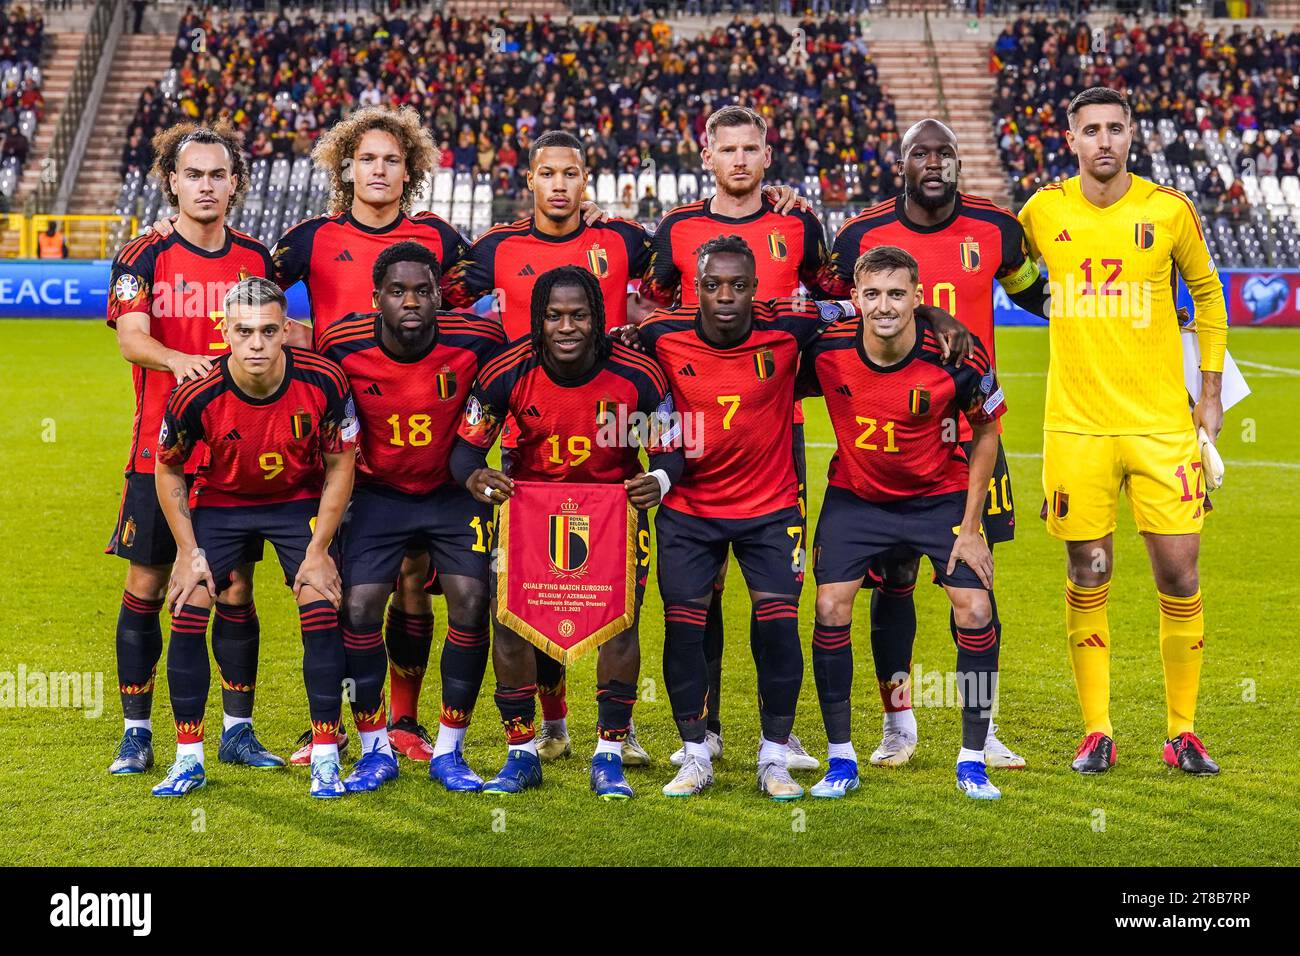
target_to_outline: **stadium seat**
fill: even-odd
[[[604,208],[609,208],[618,202],[618,192],[616,176],[611,172],[606,171],[598,174],[596,181],[596,202]]]

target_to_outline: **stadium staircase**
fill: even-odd
[[[37,188],[44,165],[72,79],[83,37],[82,33],[66,32],[51,32],[46,34],[46,43],[41,62],[42,92],[45,104],[44,116],[39,124],[15,194],[11,199],[11,209],[21,211],[24,200]],[[0,257],[17,255],[19,239],[17,231],[5,230],[0,241]]]
[[[68,212],[90,214],[102,213],[112,210],[122,182],[119,172],[122,148],[126,141],[126,133],[144,85],[159,79],[170,66],[171,45],[158,35],[122,35],[115,53],[109,78],[103,92],[92,135],[86,149],[69,204]]]
[[[994,83],[988,67],[988,43],[982,40],[942,41],[937,47],[921,39],[879,39],[870,41],[871,54],[878,67],[880,81],[893,98],[900,132],[921,119],[932,117],[945,121],[957,135],[963,167],[960,188],[1007,206],[1011,198],[993,137],[990,105]]]

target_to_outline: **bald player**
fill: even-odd
[[[896,169],[904,181],[904,193],[869,208],[843,225],[833,245],[830,270],[821,283],[834,295],[844,297],[852,291],[854,264],[862,254],[880,245],[904,248],[919,262],[922,297],[931,305],[946,310],[978,337],[994,360],[994,285],[996,281],[1019,306],[1045,318],[1048,307],[1047,281],[1027,252],[1023,229],[1014,215],[986,199],[957,190],[961,166],[956,135],[944,124],[933,118],[921,120],[905,132]],[[870,567],[863,587],[874,588],[871,605],[871,644],[884,715],[883,740],[870,759],[875,766],[899,766],[909,761],[917,746],[917,726],[911,704],[910,670],[917,620],[912,596],[919,569],[919,557],[878,559]],[[984,514],[982,530],[989,545],[1013,540],[1015,521],[1007,459],[1000,442]],[[998,740],[991,722],[983,754],[988,765],[1004,768],[1022,768],[1025,761]],[[968,454],[972,427],[960,418],[958,439]],[[832,652],[814,645],[814,662]],[[832,653],[852,655],[851,644]]]

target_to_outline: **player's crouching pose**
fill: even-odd
[[[450,479],[448,460],[467,397],[480,366],[506,342],[499,323],[467,314],[440,312],[440,263],[423,244],[399,242],[380,253],[373,267],[373,302],[379,312],[349,315],[326,330],[318,340],[321,352],[344,368],[356,396],[361,427],[357,486],[342,529],[343,633],[349,676],[357,683],[353,708],[364,752],[344,784],[348,790],[372,790],[397,776],[397,763],[388,739],[383,694],[386,663],[382,633],[384,610],[408,549],[429,554],[448,606],[448,629],[441,657],[442,705],[438,735],[432,751],[429,775],[452,791],[478,791],[483,783],[462,757],[463,741],[482,683],[488,660],[488,559],[493,513]]]
[[[358,427],[345,373],[333,362],[309,352],[285,347],[287,301],[278,286],[264,278],[248,278],[235,285],[225,297],[226,338],[231,350],[202,379],[179,386],[169,399],[159,438],[156,483],[159,500],[179,550],[166,597],[174,618],[166,667],[178,737],[177,758],[164,781],[152,789],[155,796],[181,796],[204,784],[203,720],[210,680],[205,630],[211,605],[230,585],[230,574],[250,548],[271,541],[298,602],[304,647],[303,667],[315,740],[311,769],[313,797],[342,796],[337,744],[345,661],[337,611],[341,595],[340,577],[330,549],[352,491]],[[192,495],[185,483],[184,463],[199,440],[208,444],[208,458],[195,479]]]
[[[939,341],[930,323],[913,315],[919,301],[917,260],[898,247],[879,246],[862,255],[855,264],[853,297],[860,315],[837,323],[805,351],[805,375],[825,397],[837,441],[814,543],[814,573],[818,584],[812,665],[829,743],[829,772],[811,791],[815,797],[839,797],[858,786],[857,758],[850,740],[852,667],[852,607],[873,557],[918,554],[929,556],[953,606],[957,651],[957,682],[962,694],[962,746],[957,759],[957,787],[970,798],[997,799],[1001,792],[987,780],[984,749],[995,691],[1000,634],[991,606],[992,556],[982,535],[981,519],[998,446],[997,420],[1006,408],[985,348],[976,339],[972,355],[958,368],[942,365]],[[969,460],[958,442],[957,414],[964,414],[974,431]]]
[[[648,435],[626,434],[616,445],[597,437],[609,420],[671,422],[672,405],[664,375],[652,361],[607,337],[602,287],[587,269],[565,265],[542,274],[532,291],[532,336],[517,341],[484,367],[468,403],[451,464],[452,473],[481,503],[501,503],[513,495],[514,480],[603,483],[622,482],[632,504],[641,511],[637,589],[638,622],[600,646],[597,668],[597,748],[591,763],[591,789],[602,799],[627,799],[634,794],[623,773],[622,744],[630,730],[640,663],[638,625],[649,555],[648,512],[681,474],[684,458],[681,449],[671,450],[672,429],[650,429]],[[498,775],[483,786],[486,793],[516,793],[542,784],[542,770],[534,730],[537,666],[532,646],[498,621],[494,626],[493,661],[497,682],[495,697],[508,740],[507,760]],[[519,425],[508,474],[487,467],[486,456],[510,416]],[[649,457],[649,473],[642,471],[638,454],[643,443]]]

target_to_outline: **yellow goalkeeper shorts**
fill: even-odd
[[[1043,476],[1047,529],[1056,539],[1079,541],[1099,539],[1115,531],[1120,488],[1127,493],[1139,532],[1159,534],[1200,533],[1203,523],[1205,491],[1199,450],[1194,432],[1190,428],[1185,432],[1144,435],[1103,436],[1045,431]]]

